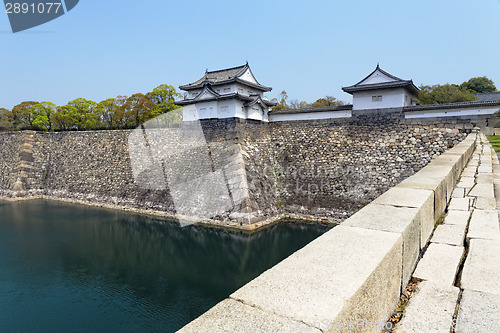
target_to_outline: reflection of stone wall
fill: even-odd
[[[148,128],[135,130],[51,133],[36,133],[30,143],[33,161],[28,169],[24,169],[23,190],[13,194],[13,185],[17,178],[26,133],[0,133],[0,193],[5,196],[42,195],[187,215],[196,215],[224,220],[232,219],[244,224],[281,213],[288,212],[328,216],[341,219],[350,215],[388,189],[426,165],[431,159],[463,139],[470,129],[459,123],[421,124],[403,122],[396,116],[379,115],[357,116],[349,120],[330,120],[264,124],[256,122],[233,119],[221,120],[205,120],[198,124],[183,124],[183,128],[163,129]]]

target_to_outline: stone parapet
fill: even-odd
[[[414,177],[411,181],[391,189],[340,225],[309,244],[230,295],[228,299],[217,305],[211,310],[183,328],[180,332],[191,332],[210,331],[215,321],[220,332],[257,330],[264,325],[271,327],[278,323],[289,322],[288,331],[293,332],[298,322],[303,329],[312,331],[318,329],[324,332],[366,332],[381,331],[392,312],[402,289],[416,266],[416,260],[424,248],[448,199],[448,183],[458,179],[465,161],[469,159],[476,143],[476,134],[472,134],[443,158],[435,160],[421,170],[421,174],[436,174],[432,183],[425,181],[425,177]],[[446,283],[452,284],[458,263],[450,266],[451,275],[446,277]],[[459,291],[450,289],[450,300],[457,295]],[[435,268],[421,273],[431,275],[437,273]],[[259,317],[246,315],[250,310],[257,312]],[[239,304],[224,312],[230,302]],[[435,248],[450,245],[434,244]],[[458,262],[462,253],[457,253]]]

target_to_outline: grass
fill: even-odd
[[[497,153],[498,154],[500,154],[500,136],[487,136],[488,139],[491,144]]]

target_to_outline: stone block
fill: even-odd
[[[471,213],[469,211],[451,210],[449,210],[443,222],[445,224],[455,225],[459,225],[465,227],[469,224],[468,223]]]
[[[416,265],[419,255],[421,247],[420,241],[421,217],[417,208],[401,207],[397,207],[386,205],[380,205],[372,203],[362,209],[342,223],[343,226],[349,226],[397,233],[402,235],[403,239],[403,259],[402,288],[404,289],[411,278],[411,275]]]
[[[434,192],[430,190],[411,188],[407,188],[401,183],[396,187],[392,188],[373,201],[374,204],[391,205],[399,207],[403,207],[418,208],[420,216],[419,217],[421,229],[420,232],[420,243],[424,246],[427,242],[431,234],[434,227],[434,224],[437,219],[435,216],[435,207]],[[410,183],[406,183],[407,186]]]
[[[493,182],[488,183],[476,184],[469,193],[468,195],[470,196],[479,197],[490,198],[494,198],[494,187]]]
[[[493,174],[481,173],[479,173],[476,178],[476,182],[477,184],[488,183],[492,183],[493,181]]]
[[[471,290],[464,290],[462,294],[457,317],[455,329],[455,333],[466,333],[499,332],[499,321],[498,317],[500,312],[500,299],[498,295],[482,292],[478,292]]]
[[[235,332],[249,333],[260,332],[294,332],[292,331],[302,332],[321,333],[319,329],[311,327],[303,323],[298,322],[288,318],[275,315],[231,299],[226,299],[219,303],[204,314],[177,331],[181,333],[218,332],[226,332],[230,333]]]
[[[247,189],[235,188],[237,189],[232,189],[231,193],[234,204],[239,204],[243,201],[249,199],[249,194],[248,189]]]
[[[415,271],[412,277],[432,282],[439,285],[449,287],[453,286],[460,262],[464,253],[464,248],[460,246],[455,246],[444,244],[431,243],[427,249],[423,257],[419,262]]]
[[[496,202],[495,198],[489,198],[477,197],[477,198],[474,205],[476,209],[485,210],[495,210],[496,208]]]
[[[306,323],[336,322],[340,323],[362,319],[366,322],[385,322],[392,312],[399,297],[402,257],[402,236],[395,233],[351,227],[341,225],[334,228],[233,293],[231,297],[251,306],[255,306],[265,311]],[[346,330],[332,328],[323,330],[327,332],[369,332],[369,328]]]
[[[500,284],[497,282],[500,275],[500,241],[496,240],[471,239],[469,243],[469,250],[462,273],[460,284],[461,289],[465,289],[494,294],[500,297]]]
[[[470,207],[470,199],[468,198],[452,198],[450,202],[448,207],[448,211],[455,210],[465,211],[469,211]]]
[[[460,176],[462,178],[474,178],[476,174],[476,170],[469,170],[471,171],[466,170],[465,171],[464,170]]]
[[[467,239],[477,238],[484,239],[499,239],[500,237],[499,221],[497,211],[495,210],[475,210],[472,214],[470,221],[469,228],[467,235]]]
[[[450,287],[439,286],[427,281],[424,281],[418,284],[414,293],[406,306],[402,320],[398,323],[397,328],[394,332],[402,333],[405,332],[436,332],[449,333],[453,322],[453,317],[460,290],[458,288],[450,286]]]
[[[415,174],[416,177],[425,178],[429,180],[434,180],[441,184],[443,184],[446,190],[446,202],[451,198],[451,194],[455,186],[459,176],[460,172],[455,166],[441,165],[437,163],[432,162],[431,164],[425,167],[421,170]]]
[[[475,184],[475,178],[473,177],[467,177],[463,176],[460,180],[458,184],[457,183],[457,187],[470,188],[474,186]]]
[[[452,193],[452,198],[461,198],[465,197],[465,188],[462,188],[458,187],[454,189]]]
[[[480,164],[482,165],[479,165],[478,169],[478,173],[489,173],[491,174],[493,172],[492,167],[491,165],[486,165]]]
[[[465,226],[462,225],[444,224],[438,226],[435,230],[431,240],[432,243],[437,243],[453,245],[458,246],[464,246],[465,230]]]

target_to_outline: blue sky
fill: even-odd
[[[500,0],[463,1],[459,0],[383,1],[292,1],[181,1],[151,0],[145,1],[81,0],[77,7],[62,17],[28,31],[12,34],[6,13],[0,13],[0,107],[10,108],[25,100],[50,101],[62,106],[74,98],[82,97],[98,101],[119,95],[131,95],[137,92],[145,93],[162,83],[178,86],[198,79],[205,71],[242,65],[247,60],[260,83],[273,87],[270,98],[276,97],[285,89],[291,98],[311,102],[327,94],[351,103],[351,96],[342,92],[341,87],[354,84],[372,71],[379,61],[383,69],[404,79],[412,79],[417,84],[461,83],[471,77],[487,75],[500,88]]]

